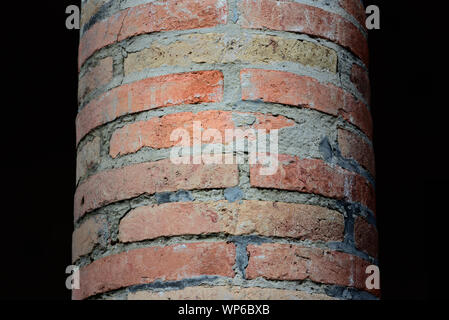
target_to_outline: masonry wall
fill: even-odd
[[[82,25],[79,55],[79,112],[77,118],[77,187],[74,207],[73,262],[81,267],[81,289],[73,292],[73,299],[369,299],[379,297],[379,292],[365,289],[365,267],[377,263],[377,237],[375,211],[375,171],[372,141],[372,123],[369,108],[370,95],[367,36],[364,26],[364,9],[359,0],[203,0],[125,1],[87,0],[82,2]],[[191,132],[194,121],[201,121],[203,129],[214,128],[222,132],[229,128],[279,130],[279,170],[272,176],[261,175],[257,164],[173,164],[169,158],[174,144],[169,135],[180,126]]]

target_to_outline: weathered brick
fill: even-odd
[[[356,19],[365,30],[366,28],[366,23],[365,18],[366,20],[365,9],[361,0],[339,0],[339,2],[340,6]]]
[[[158,68],[162,66],[189,66],[194,63],[205,63],[209,64],[242,62],[246,63],[267,64],[274,62],[293,62],[330,71],[335,73],[337,68],[337,55],[335,51],[315,43],[301,40],[283,38],[278,36],[258,35],[249,36],[242,34],[232,39],[222,34],[210,33],[206,34],[192,34],[178,37],[176,42],[169,44],[162,42],[155,41],[148,48],[141,51],[129,54],[125,61],[125,75],[149,68]]]
[[[78,98],[81,99],[86,95],[95,89],[101,87],[105,85],[111,81],[113,77],[113,61],[112,57],[108,57],[99,61],[97,65],[89,70],[87,72],[79,81],[78,94]]]
[[[223,94],[223,74],[219,71],[203,71],[197,72],[174,74],[149,78],[143,80],[120,86],[109,91],[92,101],[80,111],[76,120],[77,134],[77,143],[91,130],[124,115],[152,109],[183,104],[193,104],[200,103],[217,102],[221,101]]]
[[[242,97],[243,100],[250,100],[284,104],[315,109],[322,112],[336,116],[340,116],[361,129],[368,137],[372,138],[372,120],[371,115],[367,107],[360,101],[356,100],[354,96],[342,89],[331,84],[322,84],[315,79],[305,76],[301,76],[291,73],[279,71],[256,69],[245,69],[241,71]]]
[[[351,80],[354,84],[358,90],[363,96],[367,103],[370,103],[371,97],[370,81],[369,78],[368,74],[366,70],[360,66],[356,64],[355,63],[352,67],[351,72]]]
[[[136,152],[144,147],[150,147],[155,149],[168,148],[178,145],[178,141],[170,141],[170,136],[173,131],[179,128],[187,130],[192,138],[193,134],[193,121],[200,121],[202,129],[213,129],[218,130],[225,138],[225,129],[235,129],[236,126],[232,118],[233,112],[225,111],[219,111],[213,110],[200,112],[195,114],[190,112],[179,113],[153,118],[147,121],[141,121],[133,123],[117,130],[113,134],[110,143],[110,155],[114,158],[118,156]],[[255,123],[251,127],[255,129],[265,129],[268,131],[285,127],[293,126],[294,122],[282,116],[274,116],[255,113],[248,115],[253,115],[255,119]],[[194,142],[191,138],[190,145]],[[204,144],[210,141],[203,141]],[[226,143],[223,138],[222,143]]]
[[[254,279],[258,277],[273,280],[289,280],[296,281],[309,279],[316,282],[330,284],[355,287],[359,289],[365,290],[366,268],[370,264],[361,258],[345,253],[325,250],[317,248],[308,248],[297,245],[283,244],[264,244],[260,245],[248,245],[247,249],[249,256],[248,266],[246,270],[246,275],[248,279]]]
[[[100,156],[101,140],[99,137],[95,137],[94,139],[86,143],[80,150],[77,156],[76,177],[76,182],[78,183],[80,179],[86,175],[89,170],[95,168],[99,164],[100,160]]]
[[[86,60],[93,54],[100,49],[104,47],[112,44],[116,42],[121,28],[124,20],[127,14],[127,10],[115,13],[112,17],[111,17],[98,22],[89,28],[82,36],[80,40],[79,46],[78,59],[78,71]]]
[[[344,222],[343,215],[335,211],[316,206],[299,204],[262,201],[246,201],[231,203],[224,201],[202,203],[194,202],[161,204],[137,208],[128,213],[121,221],[119,229],[119,238],[123,242],[141,241],[166,236],[212,234],[213,233],[225,233],[235,235],[249,235],[253,234],[265,236],[294,238],[302,240],[323,241],[342,241],[344,233]]]
[[[128,294],[128,300],[336,300],[338,299],[322,294],[309,293],[302,291],[289,290],[269,288],[257,288],[259,287],[248,288],[233,286],[201,286],[197,287],[190,287],[180,290],[155,292],[153,291],[141,291],[133,292]]]
[[[91,217],[82,223],[74,232],[72,236],[72,260],[73,262],[80,258],[80,257],[89,253],[93,250],[95,246],[99,244],[104,246],[107,242],[108,232],[107,221],[104,216],[95,216]]]
[[[360,250],[366,252],[371,256],[377,258],[378,250],[378,233],[376,227],[369,223],[363,218],[357,217],[355,221],[354,230],[354,235],[356,247]]]
[[[110,0],[90,0],[88,1],[82,2],[81,13],[81,17],[80,21],[82,26],[88,22],[99,10],[103,5],[109,1]]]
[[[86,59],[99,49],[130,37],[142,34],[162,31],[194,29],[201,28],[212,27],[219,24],[225,24],[227,20],[227,8],[226,1],[216,0],[167,0],[160,2],[152,2],[132,7],[114,14],[114,15],[95,24],[84,34],[80,41],[79,54],[79,68],[84,63]]]
[[[338,142],[339,148],[343,157],[357,161],[361,165],[366,169],[375,177],[375,169],[374,152],[373,147],[359,136],[354,133],[343,129],[338,129]]]
[[[214,275],[228,277],[234,277],[233,266],[235,262],[235,244],[220,242],[206,242],[204,243],[193,243],[179,244],[162,247],[151,247],[136,249],[99,259],[80,270],[80,290],[73,290],[73,298],[77,300],[86,298],[93,295],[128,286],[150,283],[159,279],[167,281],[172,281],[206,275]]]
[[[294,290],[289,284],[312,281],[325,291],[334,285],[355,288],[376,294],[365,289],[366,267],[377,254],[377,232],[374,220],[354,212],[354,223],[349,223],[342,213],[323,206],[326,201],[375,212],[374,184],[366,172],[375,173],[372,138],[366,33],[363,29],[361,0],[336,0],[328,7],[323,1],[273,0],[189,0],[135,1],[83,0],[82,32],[79,51],[80,82],[79,87],[80,109],[77,119],[77,188],[74,201],[75,229],[73,236],[73,260],[81,264],[81,289],[73,293],[73,298],[82,299],[109,293],[107,297],[137,299],[324,299],[329,296]],[[279,169],[272,175],[263,175],[262,165],[208,164],[182,164],[164,157],[182,141],[169,141],[174,129],[185,129],[192,139],[194,127],[199,121],[203,130],[216,129],[226,140],[225,129],[279,129],[283,152],[279,157]],[[334,150],[352,167],[322,159],[316,148],[325,136],[336,143]],[[242,266],[241,252],[236,256],[235,236],[256,240],[261,237],[268,241],[250,241],[246,246],[249,261]],[[222,281],[189,287],[188,283],[203,276],[227,277]],[[298,143],[294,141],[296,129],[311,131],[316,128],[319,132]],[[299,204],[296,198],[304,196],[324,200],[321,205]],[[349,235],[353,236],[355,252],[338,247]],[[132,206],[117,220],[107,213],[127,206]],[[276,288],[260,288],[263,278],[277,282]],[[226,150],[228,161],[241,154]],[[207,144],[221,141],[203,137],[202,146]],[[243,288],[231,278],[245,277]],[[182,288],[166,287],[174,282],[188,285]],[[240,69],[240,79],[236,79],[230,69]],[[118,72],[124,76],[122,83],[117,83]],[[178,239],[202,239],[186,242]],[[339,77],[346,85],[337,84]],[[306,118],[293,116],[298,112]]]
[[[238,172],[238,168],[236,164],[173,164],[170,159],[153,162],[136,164],[121,168],[108,170],[101,172],[90,177],[79,185],[75,193],[75,221],[85,213],[117,201],[125,200],[139,196],[143,194],[152,194],[162,192],[171,192],[180,190],[208,189],[233,187],[237,185],[239,176]]]
[[[367,40],[361,32],[356,26],[339,15],[323,10],[323,9],[299,3],[292,0],[279,1],[273,0],[243,0],[239,3],[240,17],[239,22],[243,27],[248,28],[262,29],[264,28],[283,31],[287,31],[303,33],[328,39],[348,48],[356,54],[368,66],[369,54]]]
[[[355,173],[344,169],[338,166],[330,166],[323,161],[318,159],[302,159],[294,156],[278,154],[279,164],[277,172],[272,175],[260,175],[261,164],[250,166],[250,182],[252,187],[267,188],[272,188],[318,194],[329,198],[342,199],[352,202],[358,202],[369,208],[375,212],[375,196],[374,189],[370,183],[363,177]]]

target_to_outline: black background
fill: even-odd
[[[2,238],[0,299],[70,299],[70,293],[65,287],[65,267],[71,263],[71,241],[75,176],[75,121],[77,106],[77,65],[78,31],[65,29],[66,7],[71,4],[79,5],[80,1],[30,1],[24,6],[2,11],[5,16],[14,15],[3,32],[2,51],[9,57],[2,60],[7,73],[3,75],[3,143],[2,147],[3,177],[1,234]],[[445,59],[438,56],[444,20],[436,17],[435,5],[416,5],[411,1],[383,1],[367,0],[364,4],[377,4],[381,11],[381,30],[369,31],[371,56],[370,68],[377,168],[377,207],[380,250],[381,285],[384,299],[429,299],[434,291],[430,289],[430,274],[443,279],[445,270],[443,261],[444,251],[438,251],[442,240],[443,218],[448,210],[443,207],[448,176],[445,166],[447,159],[445,104],[437,101],[434,96],[443,90],[442,69]]]

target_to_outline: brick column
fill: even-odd
[[[81,289],[74,291],[73,298],[126,299],[322,299],[375,298],[379,293],[365,288],[366,266],[378,263],[374,184],[375,173],[369,95],[367,31],[363,27],[364,9],[359,0],[284,0],[196,0],[126,1],[86,0],[82,2],[82,25],[79,55],[79,112],[77,118],[77,187],[74,207],[73,262],[81,267]],[[176,165],[170,156],[179,141],[172,136],[176,129],[182,128],[193,137],[186,145],[194,146],[195,126],[200,122],[202,130],[213,129],[224,137],[227,129],[264,130],[272,137],[278,133],[278,167],[274,174],[263,175],[260,163],[249,163],[249,146],[243,154],[244,163],[237,163],[238,151],[222,148],[234,162],[211,163],[187,157],[188,163]],[[226,144],[203,136],[202,149],[209,143]]]

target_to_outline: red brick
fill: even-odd
[[[352,159],[356,161],[366,169],[375,177],[375,169],[374,152],[373,147],[359,136],[349,131],[342,129],[338,129],[338,142],[341,153],[343,157],[348,159]]]
[[[182,128],[188,131],[191,137],[193,137],[193,121],[200,121],[202,129],[214,129],[218,130],[223,138],[222,142],[224,145],[225,129],[236,129],[232,117],[232,112],[211,110],[200,112],[195,114],[190,112],[172,114],[159,118],[160,117],[153,118],[147,121],[142,121],[127,125],[113,133],[110,144],[110,155],[114,158],[118,156],[136,152],[144,147],[150,147],[155,149],[168,148],[178,145],[178,141],[170,141],[170,136],[173,131],[178,128]],[[293,121],[281,116],[275,117],[275,116],[259,114],[254,114],[257,120],[255,124],[251,127],[255,129],[264,129],[268,130],[277,129],[294,125]],[[190,145],[194,142],[192,138]],[[203,141],[204,144],[210,141]]]
[[[77,143],[91,130],[124,115],[152,109],[183,104],[193,104],[200,103],[217,102],[221,101],[223,94],[223,74],[219,71],[202,71],[200,72],[174,74],[150,78],[124,85],[113,89],[103,94],[98,98],[92,101],[81,110],[76,120],[77,132]]]
[[[356,64],[355,63],[352,67],[351,72],[351,80],[354,84],[358,90],[363,96],[367,103],[370,103],[371,97],[370,81],[369,78],[368,73],[365,69],[360,66]]]
[[[82,256],[86,255],[92,251],[96,245],[100,244],[102,245],[106,245],[108,233],[107,221],[104,216],[95,216],[88,219],[81,224],[74,232],[72,238],[72,260],[73,262]]]
[[[242,95],[242,100],[261,100],[265,102],[276,103],[298,106],[315,109],[322,112],[336,116],[341,116],[342,118],[358,127],[371,138],[372,136],[372,120],[371,115],[367,107],[360,101],[356,100],[353,95],[331,84],[322,84],[315,79],[305,76],[301,76],[291,73],[279,71],[256,69],[245,69],[241,71]]]
[[[166,281],[173,281],[205,275],[214,275],[228,277],[234,277],[234,272],[231,267],[235,264],[235,248],[234,244],[206,242],[207,243],[195,243],[179,244],[163,247],[150,247],[138,249],[110,256],[97,260],[80,270],[80,290],[73,290],[73,298],[77,300],[101,293],[133,285],[146,284],[159,279]]]
[[[297,238],[301,240],[324,241],[342,241],[344,233],[344,222],[343,215],[335,211],[316,206],[300,204],[271,202],[265,201],[246,201],[231,203],[224,201],[201,203],[171,203],[142,207],[132,210],[121,220],[119,236],[122,242],[141,241],[166,236],[212,234],[213,233],[225,233],[235,235],[248,235],[253,234],[265,236]]]
[[[227,20],[227,8],[226,1],[214,0],[167,0],[159,2],[153,2],[132,7],[117,13],[112,16],[97,23],[90,28],[83,36],[80,41],[79,54],[79,67],[81,67],[85,60],[98,50],[104,47],[133,36],[148,33],[164,31],[193,29],[211,27],[221,24],[225,24]]]
[[[365,9],[361,1],[362,0],[339,0],[339,2],[340,6],[356,19],[365,30],[366,30],[366,18]]]
[[[279,163],[279,167],[277,171],[274,175],[260,175],[261,164],[252,165],[250,169],[250,182],[252,187],[267,188],[272,188],[318,194],[329,198],[342,199],[352,202],[358,202],[375,212],[375,194],[374,189],[365,178],[357,174],[344,169],[338,166],[330,166],[321,160],[315,159],[301,159],[294,156],[278,154]]]
[[[368,262],[358,257],[345,253],[333,251],[329,251],[317,248],[308,248],[297,245],[283,244],[263,244],[261,245],[248,245],[247,249],[249,256],[249,262],[246,271],[246,277],[251,280],[260,277],[272,280],[285,280],[298,281],[308,279],[312,281],[322,283],[354,287],[364,290],[366,277],[365,273]]]
[[[167,159],[159,161],[132,165],[122,168],[107,170],[91,176],[81,184],[78,187],[75,194],[75,221],[85,213],[112,203],[136,197],[145,194],[152,194],[162,192],[171,192],[179,190],[210,189],[215,188],[224,188],[237,186],[239,177],[237,164],[173,164],[170,159]]]
[[[265,28],[275,30],[296,32],[324,38],[333,41],[342,46],[348,48],[358,56],[368,66],[369,54],[367,40],[361,32],[356,26],[339,15],[324,10],[316,7],[295,2],[292,0],[279,1],[275,0],[242,0],[239,5],[241,25],[246,28],[250,28],[261,29]]]
[[[369,223],[364,219],[358,216],[355,221],[354,230],[354,234],[356,247],[360,250],[365,252],[371,256],[377,258],[378,250],[378,233],[376,227]]]

